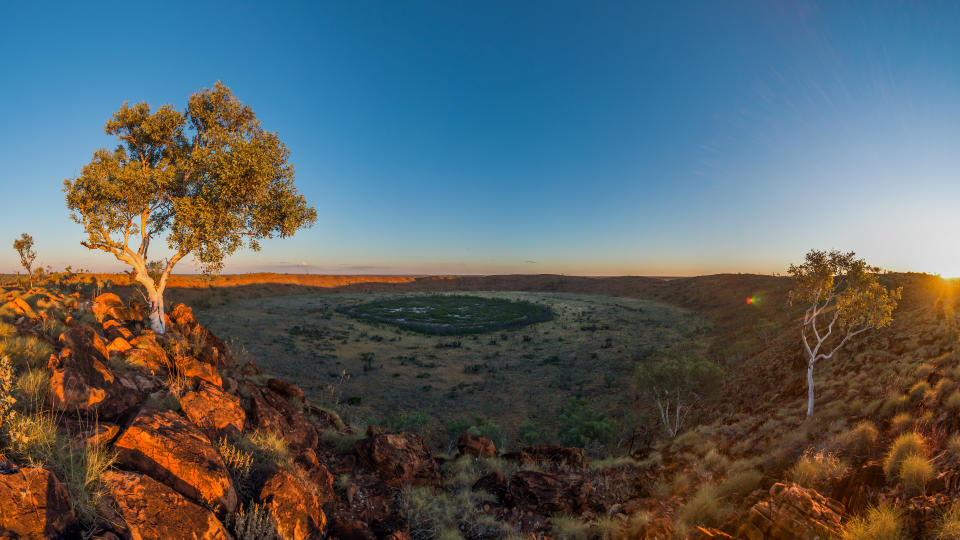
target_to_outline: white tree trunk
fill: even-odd
[[[812,416],[814,409],[814,381],[813,376],[814,362],[810,361],[808,364],[807,374],[808,394],[808,406],[806,415],[808,418]]]
[[[164,306],[163,291],[159,289],[152,290],[148,289],[151,329],[155,332],[159,334],[165,333]]]

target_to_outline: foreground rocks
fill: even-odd
[[[558,514],[577,514],[582,510],[592,489],[591,484],[582,475],[570,474],[565,475],[531,470],[523,470],[517,472],[511,477],[507,488],[510,502],[515,506],[521,509],[545,515]]]
[[[301,481],[288,472],[280,470],[276,473],[266,482],[261,491],[259,497],[260,502],[269,508],[277,523],[277,528],[285,540],[303,540],[322,536],[326,528],[326,518],[318,500]]]
[[[219,387],[204,381],[199,384],[196,389],[186,392],[180,399],[180,404],[184,413],[191,422],[198,427],[212,440],[217,440],[222,437],[237,439],[243,431],[246,419],[246,415],[241,405],[241,401],[239,397],[229,394]]]
[[[197,428],[172,411],[157,411],[145,407],[115,442],[119,461],[125,466],[148,475],[164,483],[189,498],[216,506],[226,512],[233,512],[237,506],[237,495],[225,465],[207,437]]]
[[[135,539],[191,538],[207,540],[228,540],[231,536],[213,512],[189,500],[169,487],[145,475],[111,470],[105,476],[104,481],[108,491],[107,502],[108,510],[116,513],[112,521],[118,532],[125,536]]]
[[[76,527],[77,521],[66,489],[52,471],[39,468],[22,468],[11,467],[0,455],[0,538],[60,538]]]
[[[438,478],[435,460],[419,435],[410,432],[392,433],[378,433],[374,430],[368,430],[367,438],[356,442],[357,453],[363,463],[379,473],[382,479],[392,487],[401,487],[407,485],[421,485],[436,482]]]
[[[778,483],[771,487],[768,497],[754,505],[744,517],[735,537],[751,540],[801,540],[819,538],[833,538],[839,533],[841,520],[844,509],[842,503],[823,496],[813,490],[804,488],[794,483]]]

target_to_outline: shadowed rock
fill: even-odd
[[[0,467],[0,538],[60,538],[77,525],[76,517],[71,505],[67,491],[53,472],[40,468],[25,468],[21,469],[11,466]],[[6,463],[4,458],[0,455],[0,462]]]
[[[320,507],[320,503],[301,481],[286,471],[279,470],[264,484],[258,499],[269,509],[276,520],[278,529],[285,540],[305,540],[311,538],[321,538],[326,528],[326,517]]]
[[[241,405],[240,398],[227,393],[218,387],[202,381],[195,390],[187,392],[180,398],[181,407],[187,418],[203,431],[212,441],[224,436],[233,439],[238,438],[242,432],[245,424],[246,415]]]
[[[574,474],[565,475],[529,470],[523,470],[514,474],[509,481],[508,490],[510,500],[515,507],[545,515],[560,513],[569,514],[580,513],[593,487],[582,475]]]
[[[823,496],[814,490],[805,488],[793,483],[778,483],[771,487],[769,496],[752,507],[743,519],[735,537],[750,540],[799,540],[811,538],[832,538],[838,534],[844,509],[842,504],[835,500]]]
[[[189,500],[176,491],[146,475],[120,471],[108,471],[103,478],[107,489],[109,501],[118,514],[111,522],[122,535],[137,539],[165,539],[184,538],[210,540],[227,540],[232,537],[211,511]]]
[[[144,408],[114,444],[118,452],[118,460],[126,466],[146,474],[166,484],[191,499],[217,505],[227,512],[233,512],[237,504],[237,496],[223,461],[208,439],[199,429],[171,411],[157,411]]]
[[[419,485],[435,482],[437,478],[436,464],[432,455],[425,446],[422,438],[417,434],[408,432],[375,434],[375,431],[368,430],[367,437],[356,443],[357,453],[363,463],[379,474],[387,484],[393,487],[399,487],[410,484]]]

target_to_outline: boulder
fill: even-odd
[[[184,356],[176,358],[175,364],[181,375],[189,379],[197,379],[205,381],[216,386],[222,386],[222,379],[218,372],[217,368],[211,363],[205,362],[191,356]]]
[[[368,430],[367,437],[356,443],[357,453],[362,463],[379,474],[387,484],[393,487],[399,487],[410,484],[419,485],[435,482],[438,478],[436,463],[431,453],[425,446],[422,438],[415,433],[407,432],[377,434]]]
[[[838,534],[844,509],[840,502],[823,496],[814,490],[805,488],[793,483],[777,483],[770,488],[769,496],[753,505],[741,521],[735,537],[750,540],[801,540],[817,538],[832,538]]]
[[[118,337],[128,341],[132,340],[134,336],[132,332],[118,321],[113,319],[102,322],[102,326],[108,339],[112,340]]]
[[[26,468],[20,469],[8,464],[0,469],[0,530],[0,538],[61,538],[77,526],[77,520],[66,489],[53,472],[40,468]]]
[[[60,340],[63,346],[58,355],[51,357],[48,363],[51,373],[49,384],[49,394],[52,405],[58,410],[68,412],[99,413],[102,418],[111,419],[121,415],[139,402],[140,396],[119,382],[107,365],[108,353],[105,342],[90,325],[75,325],[61,335]]]
[[[302,403],[304,400],[304,392],[300,387],[279,379],[272,378],[267,381],[267,388],[288,399]]]
[[[494,495],[500,503],[504,502],[507,491],[507,481],[503,474],[496,470],[481,477],[473,484],[472,489],[475,491],[485,491]]]
[[[187,538],[209,540],[227,540],[232,537],[211,511],[189,500],[176,491],[146,475],[121,471],[108,471],[104,476],[107,498],[116,512],[118,519],[110,520],[122,535],[135,539]]]
[[[127,321],[142,320],[142,315],[134,310],[129,309],[119,297],[119,296],[113,293],[103,293],[94,299],[92,305],[92,312],[98,321],[102,321],[107,318],[113,318],[122,321]]]
[[[302,469],[307,479],[317,487],[315,491],[318,501],[322,505],[334,500],[333,476],[325,466],[319,463],[316,453],[313,449],[306,449],[299,454],[295,461]]]
[[[114,444],[120,463],[135,470],[147,474],[193,500],[216,505],[228,513],[236,510],[237,496],[226,466],[208,438],[195,426],[171,411],[157,411],[144,407]]]
[[[181,303],[173,307],[169,315],[169,319],[176,331],[190,342],[193,349],[199,351],[198,357],[203,361],[218,366],[224,365],[227,352],[227,346],[210,331],[195,320],[191,308]]]
[[[545,515],[560,513],[565,514],[577,514],[582,510],[592,489],[590,482],[584,476],[577,474],[560,474],[530,470],[521,470],[514,474],[510,479],[508,486],[509,501],[515,506],[526,511],[530,511]]]
[[[360,520],[351,520],[349,521],[340,521],[332,523],[330,529],[330,538],[337,540],[376,540],[377,538],[369,526],[364,522]]]
[[[117,352],[121,353],[130,350],[132,347],[128,341],[122,337],[118,336],[111,341],[107,346],[108,352]]]
[[[239,437],[244,428],[246,417],[239,397],[224,392],[221,388],[204,381],[199,384],[196,389],[185,393],[180,399],[180,405],[186,417],[198,427],[212,440],[217,440],[221,437],[235,439]]]
[[[139,366],[155,374],[165,373],[170,363],[166,352],[158,342],[155,334],[150,333],[138,336],[129,341],[133,348],[126,352],[126,358],[129,363]]]
[[[478,435],[467,433],[460,435],[457,441],[458,454],[461,456],[466,455],[470,455],[482,457],[493,457],[497,455],[497,450],[495,445],[491,439]]]
[[[259,501],[270,510],[276,520],[278,530],[284,540],[302,540],[322,537],[326,528],[326,518],[317,499],[298,478],[283,470],[279,470],[271,476],[264,485],[259,494]]]
[[[319,435],[313,423],[309,421],[302,411],[295,407],[284,397],[268,388],[259,389],[249,382],[245,382],[242,390],[245,395],[249,396],[247,401],[250,423],[258,428],[278,434],[290,445],[297,449],[315,448],[319,441]]]

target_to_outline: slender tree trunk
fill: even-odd
[[[155,288],[151,290],[148,289],[151,329],[155,332],[159,334],[165,333],[164,306],[163,291]]]
[[[810,361],[808,364],[807,375],[808,393],[808,397],[807,418],[811,417],[813,413],[814,409],[814,381],[813,376],[814,362]]]

